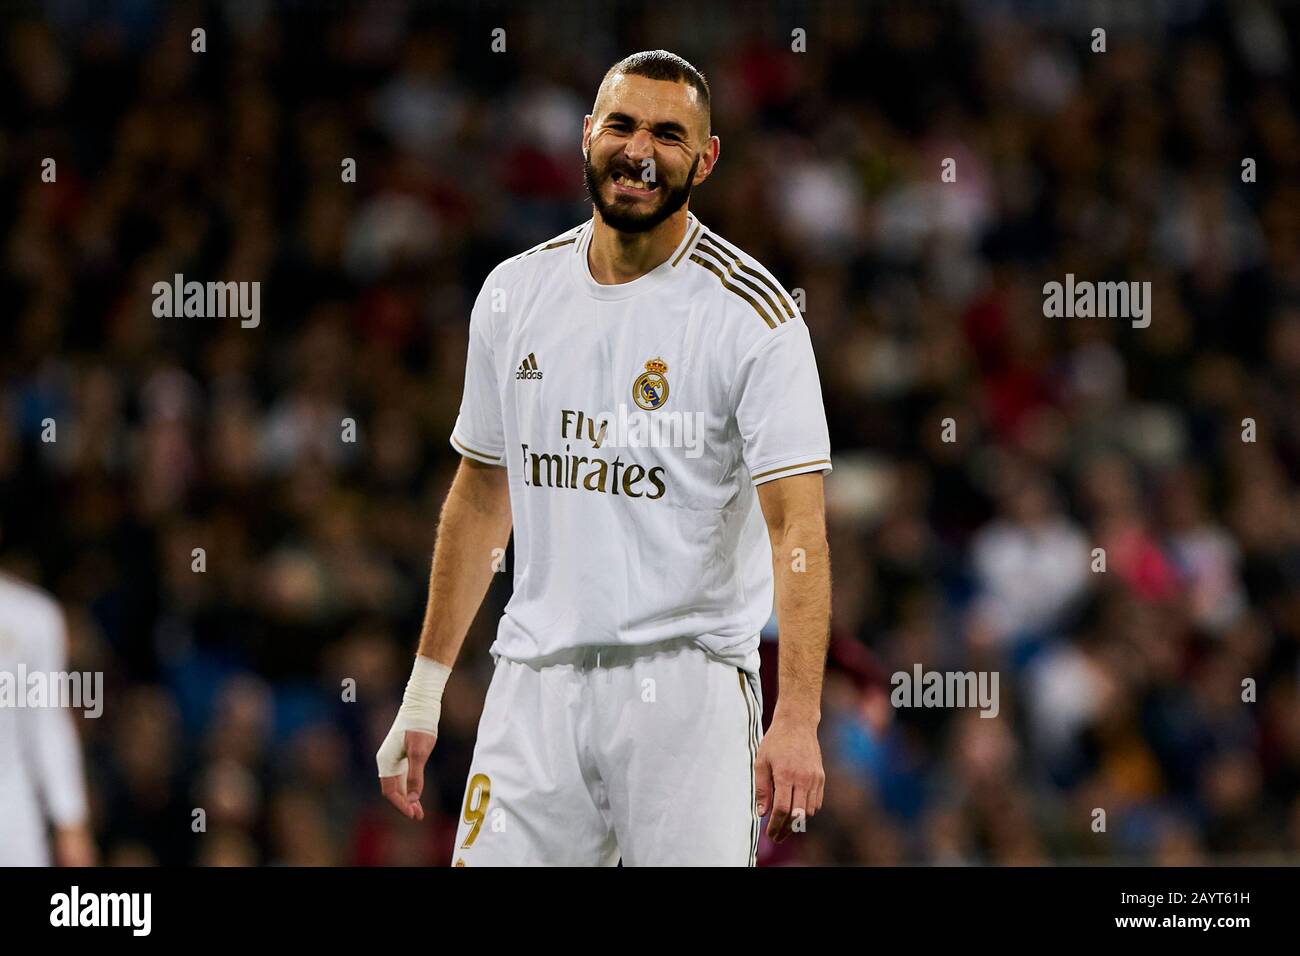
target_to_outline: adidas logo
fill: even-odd
[[[538,380],[542,379],[543,374],[538,368],[538,364],[534,353],[530,352],[526,358],[521,362],[516,374],[516,379],[523,380],[533,379]]]

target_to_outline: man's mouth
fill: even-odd
[[[620,173],[616,173],[611,176],[611,181],[619,191],[631,191],[639,193],[648,193],[657,189],[657,184],[649,182]]]

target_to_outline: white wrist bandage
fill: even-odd
[[[417,655],[400,707],[393,724],[377,753],[379,777],[405,775],[408,767],[404,740],[406,730],[420,731],[436,735],[440,716],[442,693],[452,668],[426,657]]]

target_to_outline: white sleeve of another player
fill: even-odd
[[[33,739],[29,752],[34,763],[34,777],[49,819],[57,827],[84,823],[87,816],[87,800],[79,740],[70,711],[65,707],[47,706],[27,710]],[[62,614],[56,611],[47,624],[39,629],[39,637],[34,643],[33,668],[42,671],[52,681],[67,668],[67,636]]]
[[[497,301],[504,302],[505,290],[495,286],[496,270],[485,281],[477,297],[471,313],[465,381],[458,417],[450,439],[452,445],[461,455],[487,464],[504,465],[504,438],[502,420],[502,395],[500,390],[492,337],[492,309]]]
[[[831,470],[829,437],[818,373],[808,328],[801,322],[791,322],[763,337],[742,359],[733,389],[733,408],[743,443],[743,457],[754,485],[803,473]]]

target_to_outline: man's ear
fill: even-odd
[[[711,135],[702,152],[702,160],[697,168],[695,178],[692,185],[697,185],[703,182],[710,175],[720,156],[720,138],[715,135]]]
[[[581,143],[581,147],[584,157],[587,158],[592,125],[592,115],[588,114],[584,116]]]

